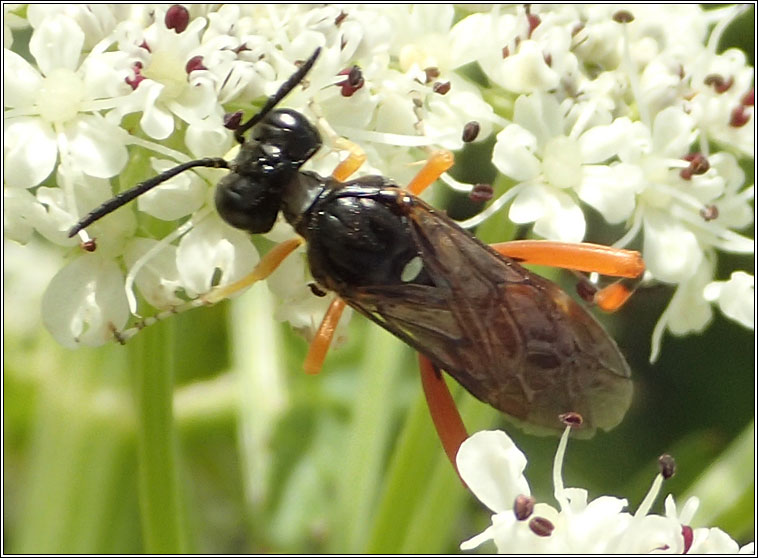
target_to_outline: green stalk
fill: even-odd
[[[690,497],[697,496],[700,500],[700,505],[693,519],[693,526],[719,526],[735,537],[751,538],[755,535],[751,531],[754,525],[754,482],[746,482],[755,467],[755,424],[751,421],[721,454],[700,476],[681,497],[676,499],[680,506]]]
[[[337,493],[338,500],[336,524],[341,526],[331,543],[331,551],[339,553],[361,552],[368,535],[366,528],[374,514],[391,426],[390,416],[397,390],[396,380],[399,375],[408,373],[403,366],[408,363],[406,347],[390,333],[372,325],[367,328],[365,341],[366,353],[360,368],[362,376],[360,388],[356,394],[347,453],[344,457]]]
[[[146,553],[186,553],[188,549],[187,535],[181,515],[182,510],[178,467],[179,459],[173,412],[174,374],[173,351],[173,322],[168,320],[146,329],[127,346],[135,379],[135,396],[137,412],[137,452],[139,468],[138,480],[144,547]]]
[[[423,505],[418,507],[407,527],[405,539],[400,550],[401,554],[437,553],[456,552],[461,541],[476,533],[460,533],[455,529],[459,524],[459,518],[467,512],[466,501],[476,501],[475,497],[463,486],[452,465],[447,459],[437,459],[427,478],[426,490],[420,495]],[[469,435],[481,430],[489,428],[497,421],[498,412],[468,394],[457,398],[459,410],[463,418]],[[460,393],[463,389],[457,388],[453,391]]]
[[[395,553],[433,553],[450,552],[450,546],[460,542],[451,528],[456,517],[460,515],[465,499],[471,497],[461,483],[445,454],[432,424],[425,398],[419,385],[419,395],[409,412],[393,454],[384,489],[380,499],[372,531],[365,549],[366,553],[390,554]],[[465,394],[460,408],[469,433],[488,427],[496,416],[496,411]],[[463,391],[448,381],[454,395]]]

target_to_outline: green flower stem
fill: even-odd
[[[183,521],[178,466],[179,459],[173,411],[174,378],[172,321],[168,320],[146,329],[127,346],[135,379],[135,394],[137,413],[137,452],[139,468],[139,495],[143,534],[144,550],[148,553],[184,553],[188,551],[187,535]]]
[[[409,411],[404,427],[394,451],[391,464],[385,479],[385,486],[378,505],[376,518],[364,552],[372,554],[390,554],[399,553],[408,526],[421,501],[429,472],[434,465],[435,459],[447,459],[435,435],[424,397],[419,386],[419,395]],[[430,548],[426,552],[434,552]]]
[[[408,351],[404,344],[389,333],[372,325],[366,329],[364,345],[366,349],[364,358],[360,364],[361,384],[354,397],[348,452],[344,459],[337,494],[337,519],[334,523],[340,527],[331,543],[333,552],[361,552],[368,535],[366,528],[374,514],[392,421],[391,414],[397,394],[397,376],[408,373]]]
[[[34,400],[18,399],[22,392],[12,389],[15,404],[22,404],[32,424],[28,461],[24,465],[24,483],[14,483],[6,499],[6,508],[14,511],[8,515],[8,523],[16,526],[14,538],[9,539],[9,552],[24,554],[96,554],[120,552],[132,553],[140,550],[127,531],[134,527],[134,507],[129,500],[135,489],[131,402],[123,397],[119,377],[125,365],[120,359],[121,347],[111,346],[97,350],[85,349],[77,352],[41,345],[35,353],[18,353],[7,360],[5,381],[14,384],[17,378],[36,383]],[[6,475],[10,466],[14,461],[6,461]],[[114,524],[126,531],[114,532]]]
[[[278,420],[288,404],[288,393],[285,381],[284,350],[280,324],[273,319],[275,308],[274,301],[268,287],[263,284],[256,284],[230,305],[231,321],[232,374],[235,400],[233,408],[238,424],[238,442],[249,539],[260,545],[266,538],[265,526],[268,519],[265,508],[271,486],[268,481],[276,450],[271,440]]]
[[[468,537],[469,533],[457,533],[449,530],[441,533],[436,541],[430,540],[430,534],[438,531],[440,525],[456,525],[466,509],[466,500],[477,501],[463,485],[447,459],[438,459],[429,474],[426,490],[419,498],[423,504],[417,508],[411,521],[408,526],[405,539],[400,550],[401,554],[417,554],[430,552],[443,553],[457,551],[459,543]],[[463,397],[458,397],[458,407],[469,434],[492,427],[498,418],[498,412],[464,392]],[[455,392],[463,393],[462,389],[456,387]],[[429,550],[431,544],[435,549]],[[441,445],[438,451],[442,452]]]
[[[718,458],[706,469],[681,498],[677,498],[677,503],[682,503],[692,496],[697,496],[700,500],[700,505],[693,521],[693,527],[717,525],[735,537],[753,538],[754,514],[754,483],[744,483],[745,471],[753,470],[755,466],[755,424],[751,421]]]
[[[467,494],[446,456],[434,429],[424,396],[419,385],[419,394],[408,415],[393,455],[384,490],[381,496],[372,531],[364,552],[383,554],[418,552],[433,553],[450,552],[450,544],[460,542],[452,540],[454,533],[439,533],[439,525],[450,525],[464,507],[460,504]],[[463,399],[462,417],[470,433],[490,425],[496,414],[494,410],[466,395]],[[459,387],[449,383],[454,396],[462,391]]]

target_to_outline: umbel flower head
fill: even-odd
[[[282,101],[318,125],[326,144],[307,167],[327,176],[339,161],[339,135],[361,145],[369,158],[359,173],[384,175],[404,184],[430,148],[461,149],[468,124],[476,123],[475,142],[496,135],[491,160],[499,175],[494,184],[497,195],[480,213],[461,223],[472,228],[488,219],[508,219],[531,227],[536,236],[566,241],[592,240],[585,214],[595,211],[617,232],[615,246],[640,248],[649,268],[648,279],[673,286],[674,294],[653,333],[653,359],[658,354],[665,331],[681,334],[703,330],[712,317],[712,304],[747,328],[753,323],[734,309],[749,306],[753,297],[752,276],[745,272],[730,279],[740,289],[721,289],[729,278],[714,276],[719,252],[752,255],[755,243],[743,231],[752,224],[754,191],[741,166],[754,158],[753,69],[739,50],[717,51],[720,38],[742,6],[706,11],[697,6],[638,6],[622,11],[613,6],[495,6],[472,14],[450,6],[169,6],[123,5],[90,7],[34,5],[14,9],[5,32],[4,226],[7,237],[25,244],[35,232],[68,251],[68,263],[51,282],[41,308],[46,326],[66,346],[103,344],[139,316],[135,287],[143,302],[162,310],[180,307],[218,285],[229,284],[252,269],[260,257],[249,236],[224,224],[213,209],[213,187],[225,171],[205,169],[183,173],[87,229],[79,239],[69,239],[65,233],[83,215],[114,194],[175,165],[200,157],[227,157],[235,142],[224,118],[241,110],[248,118],[318,46],[323,52],[305,84]],[[313,298],[303,251],[271,283],[283,302],[278,315],[302,330],[314,330],[330,298]],[[20,57],[16,28],[30,26],[29,59]],[[470,192],[475,188],[444,175],[443,180],[454,189]],[[283,225],[268,236],[276,242],[294,234]],[[486,79],[472,80],[470,68],[476,65]]]
[[[530,495],[529,486],[523,472],[528,460],[504,431],[480,431],[464,441],[457,455],[457,467],[462,479],[478,499],[493,512],[492,525],[480,534],[462,543],[461,550],[473,549],[492,540],[499,553],[530,554],[536,553],[565,554],[721,553],[753,553],[754,543],[741,547],[719,528],[691,528],[689,524],[698,506],[697,498],[690,498],[678,512],[672,495],[666,496],[664,516],[650,513],[650,509],[660,491],[663,481],[674,474],[674,462],[670,456],[664,455],[659,459],[660,471],[646,497],[634,513],[626,511],[628,500],[611,496],[601,496],[589,501],[586,489],[564,487],[562,468],[569,433],[572,427],[568,425],[560,441],[553,466],[554,497],[558,504],[557,508],[547,503],[537,502]]]

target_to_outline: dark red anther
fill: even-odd
[[[569,426],[573,428],[577,428],[581,426],[583,422],[583,419],[580,413],[570,411],[559,415],[559,418],[564,425]]]
[[[145,40],[143,40],[141,44],[139,46],[149,52],[151,52],[151,50],[149,46]]]
[[[502,50],[502,57],[503,59],[507,58],[510,54],[510,50],[508,46],[506,45]]]
[[[676,467],[676,464],[674,459],[671,455],[667,454],[662,454],[658,459],[658,461],[660,472],[664,479],[668,479],[674,476]]]
[[[190,17],[189,12],[184,6],[177,4],[172,6],[167,10],[164,21],[167,28],[172,29],[177,33],[182,33],[188,26]]]
[[[748,91],[741,99],[741,104],[745,106],[754,106],[754,88],[751,87]]]
[[[445,82],[435,82],[432,87],[433,92],[443,95],[450,91],[451,85],[449,81]]]
[[[729,125],[733,127],[741,127],[748,123],[750,119],[750,115],[743,104],[736,106],[733,110],[731,114]]]
[[[185,69],[188,74],[196,70],[208,70],[203,64],[203,56],[198,55],[193,57],[189,59],[185,67]]]
[[[464,125],[462,136],[462,141],[467,143],[475,140],[478,135],[480,131],[480,124],[475,121],[471,121]]]
[[[96,240],[95,238],[91,238],[81,243],[80,246],[83,250],[92,253],[90,252],[95,252],[97,247]]]
[[[634,21],[634,17],[632,13],[626,10],[619,10],[613,14],[613,20],[618,23],[629,23]]]
[[[683,544],[684,548],[682,553],[687,554],[692,545],[693,539],[693,530],[690,526],[684,525],[682,527]]]
[[[137,61],[132,66],[134,73],[134,78],[126,77],[125,82],[134,90],[138,87],[141,82],[146,78],[140,74],[143,67],[141,62]]]
[[[702,218],[706,221],[711,221],[717,219],[719,215],[719,211],[716,205],[711,204],[704,207],[700,210],[700,214]]]
[[[690,180],[693,175],[701,175],[707,172],[710,168],[710,164],[707,158],[701,153],[695,152],[687,154],[683,158],[683,160],[687,161],[691,164],[686,168],[680,171],[680,177],[686,180]]]
[[[730,89],[734,82],[733,78],[731,77],[727,80],[724,79],[724,77],[718,74],[710,74],[704,79],[704,83],[709,86],[712,86],[717,93],[723,93]]]
[[[494,192],[493,187],[489,184],[484,183],[474,184],[472,191],[469,193],[469,197],[472,201],[482,203],[488,201],[493,198]]]
[[[349,15],[345,12],[341,10],[340,14],[336,17],[334,22],[335,26],[339,27],[342,22]]]
[[[350,97],[357,91],[362,88],[365,82],[360,68],[355,65],[350,68],[340,71],[337,75],[344,75],[348,77],[345,80],[336,84],[341,87],[341,94],[345,97]]]
[[[551,521],[546,518],[537,516],[532,518],[529,522],[529,527],[535,534],[539,536],[544,537],[550,536],[555,528]]]
[[[530,38],[534,30],[538,27],[541,22],[541,20],[538,15],[529,13],[527,13],[527,19],[529,27],[528,34],[527,32],[527,37]]]
[[[223,124],[225,128],[232,130],[236,130],[240,125],[242,120],[243,114],[242,110],[230,113],[226,113],[223,118]]]
[[[552,63],[552,55],[549,53],[547,53],[543,55],[543,58],[545,62],[548,67],[551,67]]]
[[[514,504],[514,508],[513,508],[515,516],[518,521],[522,521],[527,519],[532,515],[536,501],[533,497],[532,497],[521,494],[516,497]]]
[[[594,303],[595,299],[595,295],[599,289],[588,280],[580,280],[576,286],[576,291],[581,299],[588,303]]]
[[[439,68],[435,67],[429,67],[424,69],[425,75],[425,83],[430,83],[436,79],[440,74]]]

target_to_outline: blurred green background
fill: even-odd
[[[145,330],[127,344],[72,351],[59,347],[38,323],[39,296],[59,264],[56,253],[41,243],[29,250],[6,244],[4,258],[3,495],[4,553],[136,553],[140,552],[275,553],[321,552],[446,553],[489,525],[489,512],[462,487],[439,445],[423,400],[413,351],[360,316],[353,316],[345,345],[329,354],[322,374],[313,378],[301,372],[307,342],[271,318],[275,305],[265,285],[258,285],[230,303],[192,311]],[[755,334],[715,313],[713,322],[704,333],[679,339],[666,334],[658,363],[648,364],[652,330],[673,292],[663,285],[641,289],[621,312],[601,318],[628,358],[634,371],[635,399],[625,421],[613,431],[588,440],[570,440],[564,471],[565,485],[588,488],[591,499],[604,494],[626,497],[635,511],[657,472],[656,457],[665,452],[675,456],[678,474],[666,483],[654,509],[662,514],[664,494],[673,493],[680,504],[691,494],[702,499],[693,526],[719,526],[742,544],[754,540],[755,414]],[[528,436],[451,383],[470,431],[504,427],[529,458],[526,475],[537,499],[553,503],[550,473],[558,438]],[[731,28],[724,45],[742,47],[752,59],[754,30],[752,12]],[[489,155],[486,145],[459,155],[455,173],[472,181],[493,179],[472,174]],[[501,241],[524,233],[492,219],[478,231],[483,240]],[[733,269],[754,269],[754,259],[720,256],[717,278],[727,278]],[[444,195],[439,187],[436,202],[458,216],[474,210],[467,200]],[[620,236],[591,214],[588,238],[600,242]],[[574,280],[570,275],[547,271],[571,291]]]

